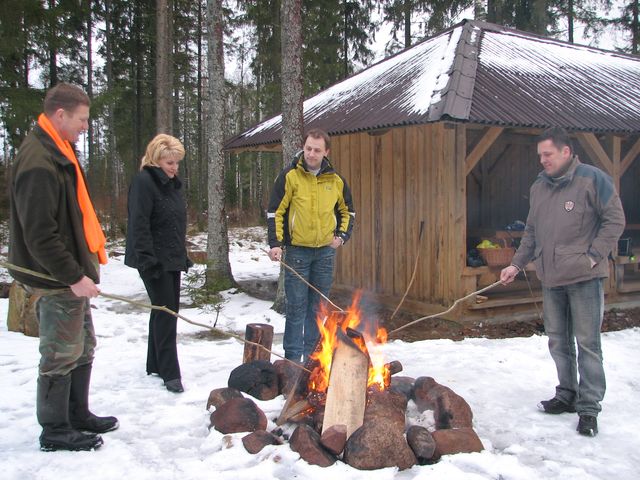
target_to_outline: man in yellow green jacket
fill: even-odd
[[[330,147],[330,138],[323,130],[313,129],[306,134],[303,151],[296,155],[294,161],[279,174],[272,191],[267,213],[268,239],[270,247],[269,257],[274,261],[280,261],[285,251],[285,263],[297,271],[301,276],[325,295],[329,294],[332,284],[336,249],[347,243],[352,231],[355,217],[350,190],[345,179],[336,172],[327,158]],[[316,319],[320,295],[287,269],[285,273],[286,320],[283,344],[286,358],[297,361],[306,360],[312,352],[319,336]]]

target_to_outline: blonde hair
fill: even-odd
[[[146,149],[145,155],[141,158],[140,170],[149,165],[158,167],[158,160],[164,157],[172,157],[179,160],[183,159],[185,155],[185,150],[183,144],[175,137],[165,134],[159,134],[150,141]]]

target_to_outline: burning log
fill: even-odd
[[[310,406],[306,399],[308,392],[308,384],[311,372],[320,365],[316,358],[318,352],[322,351],[322,342],[323,338],[321,335],[316,344],[313,352],[302,366],[307,370],[300,370],[293,386],[286,397],[287,399],[279,416],[276,421],[276,425],[280,426],[290,420],[295,415],[306,410]],[[327,318],[327,322],[334,322],[337,329],[346,319],[346,312],[333,312]]]
[[[369,358],[349,337],[355,338],[363,341],[362,336],[352,330],[348,329],[348,336],[338,331],[338,343],[333,356],[322,431],[323,433],[333,426],[342,424],[347,426],[347,438],[362,425],[366,403],[366,395],[369,366]]]
[[[243,361],[242,363],[249,363],[256,360],[261,360],[270,361],[270,351],[272,347],[273,335],[274,331],[272,325],[257,323],[250,323],[252,324],[247,324],[245,332],[245,339],[249,341],[260,345],[268,350],[265,350],[257,346],[246,343],[244,344]]]
[[[389,371],[389,375],[391,376],[397,373],[399,373],[403,371],[403,366],[401,362],[396,360],[393,361],[388,363],[386,363],[384,367]]]

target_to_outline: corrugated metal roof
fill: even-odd
[[[321,127],[331,135],[335,135],[444,120],[452,120],[501,125],[532,127],[562,126],[572,130],[630,133],[640,133],[640,58],[567,43],[482,22],[466,20],[451,29],[386,59],[304,101],[305,128]],[[281,115],[265,121],[227,141],[225,148],[232,149],[279,143],[281,136]]]

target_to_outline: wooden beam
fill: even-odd
[[[598,162],[603,169],[611,176],[613,177],[614,173],[614,168],[613,163],[594,134],[590,133],[579,132],[576,134],[580,143],[594,161]]]
[[[627,153],[622,161],[621,160],[620,175],[622,176],[631,165],[636,158],[637,158],[640,153],[640,140],[639,138]]]
[[[621,166],[621,147],[622,141],[621,137],[614,135],[612,139],[611,152],[612,166],[613,164],[612,178],[617,192],[620,192]]]
[[[465,178],[478,162],[493,144],[498,137],[503,131],[504,127],[490,127],[484,135],[465,159]]]

